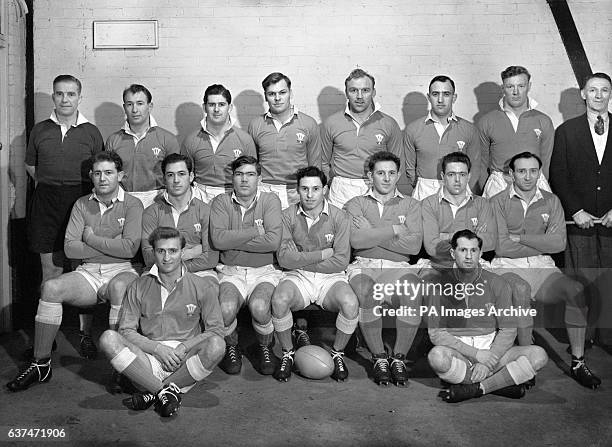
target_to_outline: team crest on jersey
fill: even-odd
[[[234,149],[233,151],[235,158],[237,158],[241,156],[242,155],[242,151],[239,149]]]
[[[461,151],[463,150],[465,146],[465,142],[460,140],[458,140],[457,143],[458,150]]]
[[[550,214],[545,213],[541,214],[544,224],[545,223],[546,225],[549,221],[549,215]]]
[[[334,235],[332,234],[325,234],[324,236],[327,242],[327,243],[331,243],[333,241],[334,237]]]
[[[156,158],[158,157],[161,152],[161,149],[157,147],[154,147],[151,149]]]
[[[255,225],[259,226],[263,226],[263,219],[255,219],[254,224],[255,222]]]
[[[297,132],[296,135],[298,145],[303,143],[305,138],[305,134],[300,132]]]
[[[542,132],[541,129],[537,128],[535,128],[534,131],[538,139],[540,138]]]
[[[405,224],[406,218],[406,216],[404,215],[399,215],[398,218],[401,225]]]
[[[201,231],[201,224],[199,223],[194,223],[194,228],[196,233],[200,233]]]
[[[186,306],[187,312],[187,316],[191,316],[194,315],[195,312],[197,308],[198,307],[194,304],[187,304]]]
[[[384,136],[381,134],[376,134],[375,137],[378,145],[382,144],[383,140],[384,140]]]
[[[123,228],[125,222],[125,218],[118,218],[117,220],[119,224],[120,227]]]
[[[478,223],[478,219],[477,217],[473,217],[472,219],[471,217],[471,220],[473,227],[477,227]]]

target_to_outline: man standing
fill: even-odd
[[[512,307],[510,287],[502,278],[481,268],[479,261],[483,241],[471,230],[461,230],[453,235],[451,241],[451,253],[456,265],[443,273],[439,283],[439,291],[432,295],[428,324],[430,337],[435,346],[428,354],[429,363],[438,376],[451,386],[440,394],[444,401],[451,403],[479,397],[491,393],[513,398],[522,398],[538,370],[544,367],[548,359],[546,352],[538,346],[512,346],[517,331],[515,318],[506,314]]]
[[[454,81],[447,76],[439,75],[431,80],[427,97],[430,104],[430,110],[427,116],[416,120],[408,125],[404,131],[404,143],[406,170],[409,184],[414,188],[412,196],[419,200],[438,192],[441,182],[437,177],[440,170],[441,158],[452,152],[463,152],[469,157],[472,166],[469,186],[473,192],[479,179],[480,163],[480,141],[479,134],[475,126],[466,120],[455,115],[453,111],[453,105],[457,97]]]
[[[27,224],[27,232],[30,250],[40,254],[42,273],[42,284],[62,274],[66,257],[63,250],[65,230],[71,208],[77,199],[91,190],[90,168],[87,164],[93,154],[104,149],[103,139],[97,127],[92,124],[77,110],[81,100],[81,82],[73,75],[59,75],[54,79],[52,97],[55,107],[50,118],[37,124],[32,130],[26,151],[25,166],[27,172],[34,180],[36,186],[34,192]],[[89,334],[81,333],[81,356],[93,358],[98,354]]]
[[[123,91],[123,106],[126,116],[126,122],[121,129],[108,137],[105,147],[107,151],[113,151],[120,155],[123,161],[125,175],[122,181],[123,189],[141,200],[145,208],[151,204],[163,186],[163,181],[161,169],[161,162],[169,154],[179,152],[179,146],[175,136],[168,131],[158,126],[151,112],[153,106],[151,93],[144,85],[132,84]]]
[[[282,228],[280,200],[275,194],[258,191],[258,185],[261,179],[261,168],[255,157],[241,156],[232,162],[231,168],[233,173],[233,192],[221,194],[214,199],[211,205],[210,236],[214,248],[220,252],[220,264],[217,268],[220,277],[219,298],[225,328],[226,354],[220,366],[229,374],[238,374],[242,366],[242,355],[238,343],[237,322],[236,318],[240,308],[246,304],[251,312],[252,322],[259,346],[258,368],[261,374],[272,375],[276,365],[272,348],[274,329],[271,319],[270,301],[275,288],[283,273],[275,267],[275,255],[281,240]]]
[[[585,114],[567,121],[557,128],[551,165],[551,184],[559,197],[565,211],[565,218],[576,224],[568,226],[568,246],[565,252],[565,266],[573,271],[587,283],[592,284],[586,289],[593,292],[590,302],[597,308],[601,307],[599,324],[600,330],[599,341],[605,344],[612,344],[612,337],[610,333],[612,308],[602,294],[603,288],[612,286],[612,233],[612,133],[610,133],[610,114],[608,110],[612,86],[609,75],[602,73],[595,73],[587,78],[581,93],[586,102],[587,110]],[[591,285],[599,278],[598,286]]]
[[[291,331],[293,324],[292,312],[303,309],[313,302],[326,310],[337,313],[335,337],[331,353],[334,364],[333,378],[338,381],[344,381],[348,376],[348,371],[344,362],[344,350],[358,323],[358,301],[348,283],[345,271],[350,259],[349,223],[345,213],[327,202],[325,198],[327,178],[318,167],[310,166],[298,170],[296,177],[301,202],[283,211],[283,226],[282,241],[277,255],[280,266],[287,269],[272,298],[273,324],[283,350],[283,357],[274,375],[279,381],[287,381],[290,377],[293,364],[294,348]]]
[[[231,92],[221,84],[214,84],[207,87],[204,94],[203,105],[205,116],[201,123],[201,128],[187,137],[182,144],[181,153],[192,159],[194,167],[195,181],[201,192],[201,198],[206,203],[210,203],[217,195],[232,191],[232,173],[230,166],[233,161],[243,155],[257,157],[254,142],[248,133],[235,126],[231,120],[230,113],[233,108]]]
[[[551,119],[546,115],[536,109],[537,102],[528,96],[531,86],[530,80],[531,76],[527,69],[521,66],[510,66],[501,73],[503,96],[499,103],[500,109],[492,111],[483,116],[477,125],[480,130],[482,155],[481,159],[480,182],[484,197],[488,199],[504,189],[511,180],[508,171],[508,164],[511,157],[526,150],[539,156],[543,164],[543,174],[539,180],[539,187],[545,190],[551,191],[547,181],[554,137],[554,129]]]
[[[341,209],[350,198],[365,194],[369,188],[365,181],[367,169],[367,159],[376,152],[383,151],[391,152],[398,157],[402,156],[402,142],[401,131],[396,121],[388,115],[380,111],[380,105],[374,102],[376,93],[374,77],[361,69],[354,69],[345,80],[345,93],[348,101],[346,109],[331,116],[323,123],[322,134],[322,169],[331,182],[329,193],[329,202]]]
[[[21,391],[36,383],[48,382],[52,377],[51,360],[52,344],[61,324],[63,304],[81,307],[88,307],[96,304],[99,299],[110,302],[109,327],[116,330],[121,303],[127,287],[139,276],[132,265],[140,244],[142,209],[141,202],[123,191],[119,184],[123,175],[121,158],[115,153],[102,151],[94,155],[90,174],[95,187],[92,193],[77,200],[73,208],[66,231],[64,249],[68,258],[84,260],[74,272],[67,273],[44,283],[35,320],[34,356],[31,364],[6,386],[12,391]]]
[[[223,355],[224,348],[222,320],[216,294],[211,293],[199,277],[187,271],[181,261],[185,240],[176,228],[169,227],[158,227],[151,233],[149,243],[153,249],[155,263],[150,271],[133,283],[127,292],[118,331],[108,330],[101,335],[101,347],[116,370],[146,391],[133,394],[130,403],[133,410],[145,410],[154,404],[162,417],[171,417],[180,409],[181,395],[210,374]]]
[[[393,308],[418,310],[422,299],[421,293],[381,293],[387,286],[401,283],[405,287],[413,283],[416,287],[402,290],[418,290],[419,279],[413,266],[409,264],[409,256],[418,254],[421,248],[423,234],[422,230],[420,204],[415,199],[403,196],[396,188],[400,175],[400,159],[391,153],[385,151],[376,153],[369,158],[368,175],[373,187],[364,195],[356,197],[348,201],[345,208],[351,219],[351,233],[350,240],[356,260],[346,268],[350,284],[359,300],[359,320],[360,328],[372,357],[374,382],[386,385],[390,380],[399,386],[404,386],[408,379],[405,363],[406,355],[412,344],[421,321],[420,314],[413,312],[398,312],[395,316],[396,337],[392,354],[388,355],[383,345],[382,328],[383,306],[388,302]]]
[[[249,124],[248,131],[255,142],[259,161],[262,168],[262,182],[259,188],[263,191],[275,193],[279,196],[283,210],[299,201],[295,173],[298,169],[308,166],[321,166],[320,134],[318,125],[314,119],[300,111],[292,102],[291,80],[282,73],[275,72],[268,75],[262,82],[265,99],[270,109],[265,114],[254,119]]]
[[[580,384],[589,388],[596,388],[601,384],[601,380],[593,374],[585,363],[584,356],[584,347],[586,328],[586,303],[582,284],[563,274],[555,265],[554,261],[548,254],[563,251],[566,246],[566,230],[563,210],[559,199],[553,194],[540,189],[538,185],[538,177],[541,176],[542,162],[537,156],[528,152],[523,152],[512,157],[509,167],[513,182],[491,200],[497,224],[498,241],[496,249],[496,256],[491,263],[492,267],[515,273],[524,279],[531,286],[531,298],[546,303],[565,301],[565,321],[572,357],[570,375]]]

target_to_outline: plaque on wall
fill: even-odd
[[[93,49],[152,48],[159,48],[158,35],[158,20],[110,20],[108,21],[93,21]]]

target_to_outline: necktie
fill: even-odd
[[[597,121],[594,125],[594,129],[597,135],[603,135],[605,129],[604,127],[604,123],[603,119],[601,115],[598,115],[597,117]]]

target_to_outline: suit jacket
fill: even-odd
[[[572,220],[572,215],[582,209],[597,217],[601,217],[612,208],[612,131],[608,131],[606,147],[601,164],[599,164],[591,133],[587,115],[583,114],[565,122],[556,129],[553,152],[550,167],[550,181],[552,189],[559,197],[565,210],[566,220]],[[597,233],[607,236],[612,236],[612,229],[596,225],[592,228],[583,231],[575,225],[568,225],[568,234],[593,235]]]

